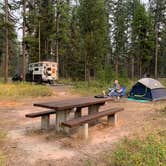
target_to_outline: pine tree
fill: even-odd
[[[4,80],[6,84],[8,81],[8,72],[9,58],[9,35],[8,22],[9,18],[8,5],[8,0],[5,0],[5,21],[6,25],[5,30],[5,46],[6,44],[5,53],[5,67],[4,71],[5,69],[5,73]]]
[[[165,26],[165,22],[166,18],[165,14],[166,10],[166,0],[149,0],[150,6],[150,10],[153,18],[154,28],[155,39],[154,42],[155,46],[154,51],[155,49],[154,54],[154,58],[155,56],[154,61],[155,62],[154,65],[155,67],[154,74],[157,79],[158,75],[158,71],[159,65],[158,66],[159,56],[159,46],[160,48],[159,38],[161,38],[160,33]]]
[[[104,61],[104,55],[106,47],[105,43],[107,32],[107,18],[105,4],[104,0],[96,0],[94,4],[94,0],[80,0],[79,15],[80,24],[81,36],[83,44],[82,51],[84,59],[85,69],[85,80],[89,80],[90,79],[90,75],[93,76],[93,75],[96,77],[99,71],[102,70]]]
[[[25,30],[26,26],[25,28],[26,21],[25,17],[26,19],[26,0],[23,0],[23,28],[22,33],[23,31],[22,47],[22,72],[23,80],[25,81],[26,64],[25,49]]]

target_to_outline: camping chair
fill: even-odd
[[[117,92],[115,91],[112,96],[115,97],[113,96],[118,97],[122,97],[126,95],[126,88],[127,87],[123,86],[122,85],[121,92]]]

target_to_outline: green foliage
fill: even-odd
[[[59,52],[59,76],[63,78],[71,78],[76,81],[79,80],[97,80],[106,84],[115,78],[122,77],[130,77],[131,73],[131,57],[135,57],[134,68],[135,68],[134,75],[142,77],[143,73],[153,73],[155,61],[154,55],[155,45],[155,25],[158,25],[158,30],[157,28],[159,45],[158,68],[160,76],[165,77],[166,72],[166,67],[165,63],[166,57],[166,33],[165,22],[166,0],[153,0],[149,1],[149,5],[145,7],[141,0],[96,0],[94,4],[94,0],[68,0],[48,1],[42,0],[36,1],[32,0],[30,1],[26,1],[26,12],[25,16],[26,32],[25,40],[27,57],[27,63],[34,62],[39,60],[39,49],[41,54],[41,60],[50,60],[55,61],[57,57],[56,53]],[[0,3],[0,26],[2,27],[0,30],[0,68],[4,67],[3,61],[5,53],[4,37],[5,27],[9,28],[10,47],[10,56],[9,69],[11,74],[21,69],[21,51],[16,40],[15,26],[17,21],[13,16],[13,10],[19,7],[22,11],[23,5],[23,0],[18,0],[9,2],[10,12],[9,10],[10,16],[8,24],[4,22],[4,2]],[[15,68],[16,64],[19,64],[18,70]],[[19,18],[19,20],[23,17],[23,13]],[[3,74],[3,70],[1,68],[0,73]],[[58,51],[56,46],[58,42]],[[39,47],[39,40],[40,42],[40,50]]]
[[[56,40],[60,41],[59,42],[59,57],[60,75],[63,77],[68,77],[70,66],[71,66],[74,64],[70,65],[71,59],[70,59],[73,55],[74,54],[70,54],[73,47],[71,41],[72,40],[76,39],[71,37],[74,35],[71,31],[71,16],[72,18],[71,11],[72,9],[70,5],[69,1],[65,0],[57,6],[58,11],[60,16],[59,21],[59,30],[57,34],[56,32]],[[72,58],[72,60],[76,61],[76,60]],[[77,28],[76,26],[75,28]],[[74,58],[76,58],[75,56]]]
[[[40,37],[40,46],[41,60],[55,60],[55,55],[54,58],[51,54],[51,49],[52,51],[55,47],[55,43],[54,45],[55,39],[54,37],[53,39],[53,34],[55,34],[55,6],[54,8],[55,2],[49,1],[40,0],[35,4],[28,3],[27,6],[29,9],[29,15],[28,13],[26,17],[27,27],[27,32],[28,32],[25,38],[26,44],[26,48],[28,52],[29,56],[29,61],[31,62],[35,62],[39,60],[39,35]]]
[[[116,149],[114,153],[107,157],[107,159],[108,165],[115,166],[119,165],[122,166],[145,166],[143,165],[150,166],[156,166],[160,165],[161,166],[165,166],[166,164],[166,135],[161,135],[162,132],[161,132],[157,134],[150,134],[147,138],[143,139],[138,138],[133,140],[125,139]]]
[[[18,47],[17,36],[15,28],[16,21],[15,17],[13,13],[13,10],[15,10],[14,6],[14,2],[9,2],[9,7],[10,7],[9,11],[9,15],[8,22],[5,22],[5,5],[1,3],[0,6],[0,40],[0,75],[2,76],[4,73],[4,66],[5,48],[5,32],[6,28],[8,29],[9,33],[8,37],[9,39],[9,75],[10,75],[17,69],[15,69],[17,61],[17,58],[16,58],[18,54]]]
[[[142,74],[140,70],[139,73],[141,75],[146,72],[150,66],[149,66],[153,56],[152,51],[153,53],[154,44],[153,39],[154,41],[154,37],[152,33],[152,25],[150,17],[147,12],[144,5],[139,2],[141,1],[136,0],[135,4],[136,4],[132,22],[132,26],[133,44],[134,54],[136,58],[139,62],[140,68],[142,68]]]
[[[97,75],[98,71],[102,70],[103,67],[104,55],[106,51],[106,42],[107,36],[106,38],[107,32],[107,26],[108,28],[107,21],[106,9],[105,5],[104,0],[96,0],[94,4],[94,0],[80,0],[80,5],[78,10],[79,10],[78,14],[80,30],[82,41],[82,50],[83,60],[85,64],[85,75],[87,80],[89,79],[90,75],[90,70],[93,70],[95,76]]]
[[[16,97],[32,97],[47,96],[51,96],[53,94],[52,90],[48,87],[40,85],[34,85],[27,83],[10,83],[6,84],[0,83],[0,97],[7,98],[14,97],[18,98]]]

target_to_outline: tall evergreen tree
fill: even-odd
[[[154,74],[157,79],[158,76],[158,71],[159,65],[158,67],[159,55],[159,50],[160,44],[159,40],[161,37],[160,35],[162,30],[165,26],[166,14],[165,16],[166,8],[166,0],[149,0],[150,6],[150,10],[153,18],[154,28],[155,39],[154,42],[155,44],[154,51],[155,49],[154,54],[154,60],[155,64],[154,62],[155,67]]]
[[[82,52],[84,57],[85,71],[85,80],[89,80],[90,79],[90,75],[93,76],[97,76],[97,75],[100,69],[101,71],[103,67],[105,48],[106,50],[106,46],[105,42],[107,33],[107,18],[105,4],[104,0],[96,0],[95,4],[93,0],[80,0],[79,15],[81,33],[81,37],[83,42]]]
[[[8,7],[9,9],[8,4],[8,0],[5,0],[5,21],[6,25],[5,30],[5,47],[6,45],[5,52],[5,73],[4,80],[7,84],[8,80],[8,72],[9,58],[9,31],[8,26],[9,14],[8,9],[9,11]]]
[[[26,16],[26,0],[23,0],[23,28],[22,26],[23,30],[22,28],[23,35],[22,33],[23,37],[22,42],[22,72],[23,80],[25,80],[25,76],[26,72],[25,74],[26,70],[26,64],[25,49],[25,30],[26,26],[25,28],[26,22],[26,18],[25,20]]]
[[[152,40],[151,37],[150,26],[151,28],[150,20],[148,14],[145,9],[144,5],[141,4],[140,1],[137,1],[132,23],[132,28],[134,40],[134,49],[137,56],[138,62],[139,62],[138,66],[139,70],[139,77],[142,77],[142,74],[145,73],[145,70],[147,71],[147,68],[143,71],[143,67],[145,67],[145,63],[147,62],[149,63],[151,59],[152,48],[151,50],[152,45],[151,40]]]

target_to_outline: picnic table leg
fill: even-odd
[[[81,108],[77,108],[75,114],[75,118],[81,117],[82,116],[81,113]]]
[[[82,138],[86,140],[88,139],[88,123],[86,123],[84,124],[78,128],[78,133],[80,138]]]
[[[93,106],[89,106],[88,109],[88,114],[92,114],[100,111],[99,110],[100,105],[91,105]],[[94,124],[98,123],[98,120],[95,120],[89,123],[90,125],[94,125]]]
[[[71,110],[66,110],[64,111],[57,111],[56,114],[56,131],[63,131],[67,132],[70,130],[67,128],[62,127],[61,123],[68,120],[69,119],[69,115]]]
[[[113,115],[109,115],[108,118],[108,124],[110,125],[114,125],[115,127],[118,123],[118,114],[116,113]]]
[[[44,115],[46,116],[41,116],[41,129],[45,130],[49,129],[50,118],[49,120],[50,116],[48,115]]]
[[[88,109],[88,114],[92,114],[98,112],[99,110],[100,105],[91,105],[93,106],[89,106]]]

